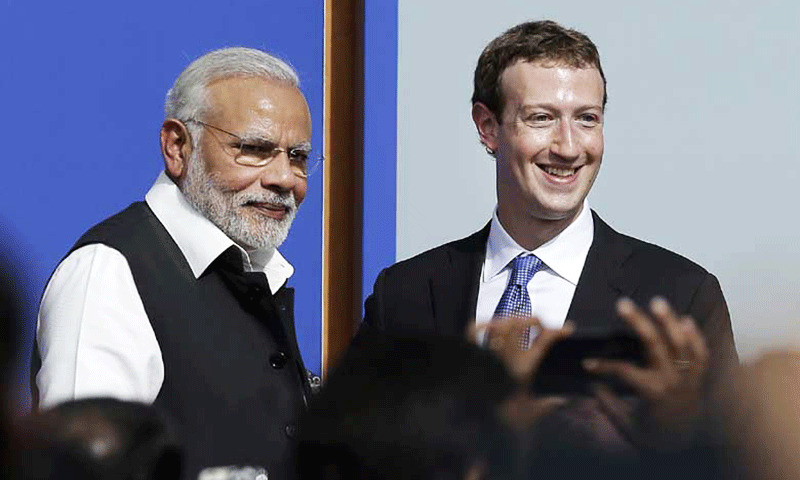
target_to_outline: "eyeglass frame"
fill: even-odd
[[[311,157],[311,149],[307,150],[292,148],[279,147],[271,142],[264,142],[268,145],[261,144],[247,143],[252,141],[221,128],[193,118],[191,118],[181,121],[184,123],[196,123],[202,126],[222,132],[236,139],[239,143],[230,146],[237,149],[239,153],[237,155],[233,155],[235,163],[243,166],[260,168],[265,166],[272,162],[280,153],[285,153],[292,164],[292,156],[300,152],[305,155],[305,172],[301,173],[293,169],[295,176],[305,179],[312,175],[323,162],[325,158],[321,155]],[[269,152],[265,156],[265,161],[258,163],[246,163],[238,161],[246,147],[254,150],[263,149],[270,146]],[[313,165],[310,165],[310,161],[313,161]]]

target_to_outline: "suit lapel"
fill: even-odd
[[[480,274],[484,259],[490,224],[487,224],[482,230],[460,241],[454,242],[448,246],[446,268],[438,269],[430,281],[433,315],[437,334],[448,336],[462,336],[470,322],[474,320],[477,300]]]
[[[638,280],[624,273],[624,261],[634,252],[623,235],[616,232],[593,211],[594,237],[567,315],[579,329],[628,329],[615,312],[615,303],[622,296],[634,296]],[[449,245],[447,251],[447,263],[445,268],[437,269],[430,281],[432,307],[436,333],[449,336],[461,336],[475,316],[480,276],[485,255],[490,226],[490,222],[482,229],[469,237]]]
[[[625,260],[631,255],[632,249],[623,236],[613,230],[593,211],[594,237],[589,251],[566,318],[574,321],[578,329],[607,329],[625,328],[624,323],[615,313],[615,303],[622,296],[633,296],[637,282],[623,274]]]

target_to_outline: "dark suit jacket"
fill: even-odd
[[[711,353],[708,380],[712,383],[728,369],[738,363],[727,307],[717,279],[700,266],[683,257],[657,246],[617,233],[593,212],[594,237],[567,315],[579,329],[589,327],[623,327],[623,321],[615,314],[615,302],[625,295],[640,305],[647,305],[656,294],[665,297],[679,314],[690,314],[695,319],[706,338]],[[488,226],[468,237],[435,248],[383,270],[376,280],[373,293],[366,299],[364,329],[371,329],[451,336],[461,336],[475,316],[480,274],[485,255],[489,230]]]

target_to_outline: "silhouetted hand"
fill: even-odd
[[[573,333],[575,327],[569,322],[559,329],[543,329],[538,319],[534,317],[528,318],[516,318],[496,319],[489,323],[472,325],[468,331],[468,338],[478,345],[484,333],[488,339],[488,348],[501,359],[510,374],[520,386],[518,392],[507,400],[501,413],[510,424],[523,427],[530,426],[538,419],[566,403],[567,399],[555,396],[539,397],[531,395],[528,388],[542,361],[552,345]],[[520,348],[520,338],[527,326],[531,328],[532,339],[527,350]]]
[[[638,392],[644,403],[638,422],[633,419],[633,412],[629,405],[620,399],[607,387],[597,386],[595,393],[602,406],[619,427],[633,437],[658,435],[662,439],[679,439],[691,434],[692,425],[702,412],[702,383],[708,366],[709,354],[704,338],[690,316],[677,316],[665,299],[657,297],[650,302],[650,314],[640,309],[629,299],[621,299],[617,304],[617,312],[627,322],[643,343],[647,364],[642,366],[623,361],[599,359],[586,359],[583,366],[592,373],[614,376],[626,383]],[[638,444],[649,439],[638,438]]]
[[[557,342],[572,334],[574,330],[572,323],[568,322],[561,329],[552,329],[542,328],[539,320],[533,316],[526,318],[512,318],[496,319],[488,323],[474,325],[470,327],[468,334],[471,341],[478,343],[482,332],[489,338],[488,347],[502,359],[512,377],[521,384],[527,386],[530,382],[548,351]],[[519,341],[526,327],[531,327],[531,341],[528,349],[520,348]]]

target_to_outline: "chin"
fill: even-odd
[[[552,221],[558,221],[571,220],[577,217],[581,210],[582,202],[576,205],[564,206],[564,205],[544,207],[540,211],[538,217],[543,220]]]

